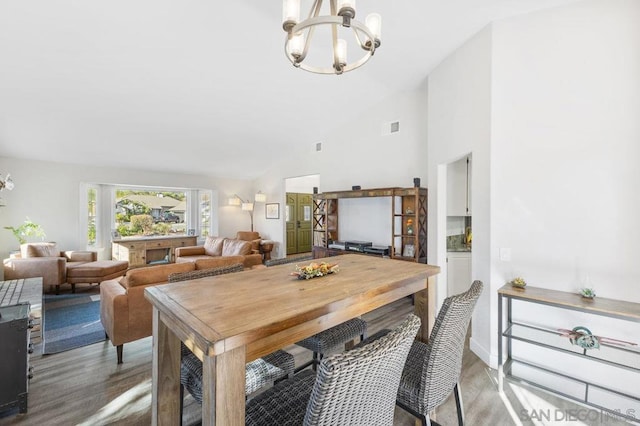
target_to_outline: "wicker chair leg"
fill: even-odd
[[[454,391],[458,420],[458,425],[460,426],[464,426],[464,414],[462,398],[461,399],[460,384],[458,383],[455,384]]]

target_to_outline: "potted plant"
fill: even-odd
[[[43,229],[40,225],[33,222],[27,217],[25,221],[21,225],[17,227],[4,227],[12,232],[18,241],[20,245],[26,243],[28,237],[40,237],[43,241],[46,235]]]

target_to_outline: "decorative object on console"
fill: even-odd
[[[330,15],[320,15],[322,7],[322,0],[314,0],[307,20],[300,21],[300,0],[283,0],[283,28],[287,33],[285,44],[285,53],[287,57],[295,67],[308,71],[321,74],[341,74],[355,69],[361,66],[369,60],[381,43],[381,16],[376,13],[369,14],[365,19],[365,25],[356,20],[355,0],[330,0]],[[304,62],[309,51],[314,32],[319,26],[329,26],[331,37],[331,52],[327,51],[325,56],[334,58],[331,67],[320,66],[315,63]],[[349,63],[347,59],[347,40],[338,38],[338,34],[347,33],[350,28],[353,32],[356,42],[351,45],[362,48],[366,53],[356,61]],[[322,57],[322,49],[318,53],[311,55],[313,59]],[[324,44],[318,43],[317,47]]]
[[[421,179],[418,177],[414,177],[413,181],[414,185],[414,187],[420,187]]]
[[[317,263],[313,262],[306,266],[300,266],[296,265],[296,271],[291,273],[291,275],[295,276],[299,279],[309,279],[317,277],[321,277],[327,275],[338,272],[338,264],[330,264],[326,262]]]
[[[359,185],[354,185],[353,187],[352,185],[352,190],[361,190],[361,186]]]
[[[592,299],[596,297],[596,294],[594,289],[592,288],[581,288],[580,291],[580,293],[583,298]]]
[[[521,277],[517,277],[513,279],[508,283],[510,284],[514,287],[519,288],[524,288],[526,285],[526,281]]]

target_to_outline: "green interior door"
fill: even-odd
[[[296,221],[296,206],[297,194],[291,193],[286,193],[285,217],[286,227],[286,250],[287,254],[293,254],[297,253],[297,244]]]
[[[312,195],[300,193],[286,193],[285,217],[286,227],[286,240],[287,254],[292,254],[310,252],[312,248],[311,230],[312,226]]]
[[[312,194],[298,194],[298,210],[297,249],[298,253],[310,252],[312,249],[312,240],[311,236],[312,234],[311,230],[312,226]]]

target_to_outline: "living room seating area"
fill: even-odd
[[[50,242],[21,244],[20,253],[12,254],[8,259],[4,259],[3,263],[5,280],[39,277],[43,277],[43,288],[47,286],[55,286],[55,292],[59,295],[60,285],[69,284],[74,292],[76,283],[97,283],[124,275],[129,266],[127,261],[98,261],[96,251],[60,251],[56,243]]]

